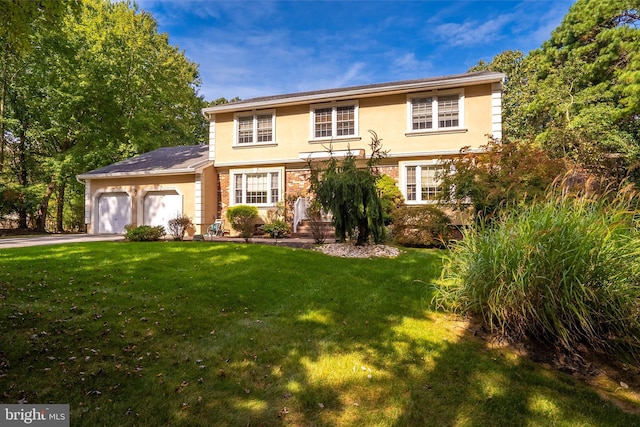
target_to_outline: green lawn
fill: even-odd
[[[200,242],[159,242],[151,243],[97,243],[0,250],[0,402],[67,403],[71,406],[71,426],[104,426],[261,426],[295,425],[304,426],[517,426],[640,426],[640,416],[625,414],[567,375],[548,371],[505,350],[488,349],[485,342],[472,337],[461,322],[431,310],[429,285],[439,274],[441,263],[438,251],[410,250],[396,259],[359,260],[334,258],[312,251],[270,246]]]

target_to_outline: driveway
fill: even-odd
[[[52,235],[30,236],[23,236],[0,238],[0,249],[32,246],[49,245],[69,243],[87,242],[96,241],[116,241],[125,239],[122,235],[97,235],[75,234],[66,234],[62,235]]]

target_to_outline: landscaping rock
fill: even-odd
[[[372,245],[356,246],[352,244],[344,243],[335,243],[333,244],[325,244],[317,247],[316,250],[331,256],[351,258],[363,258],[380,257],[395,258],[402,252],[399,249],[384,245]]]

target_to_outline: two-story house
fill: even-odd
[[[437,170],[443,159],[458,155],[462,147],[478,148],[487,142],[488,137],[501,138],[501,106],[503,73],[476,72],[448,76],[255,98],[206,108],[202,111],[209,123],[209,146],[167,147],[78,176],[86,183],[85,201],[86,205],[85,219],[89,233],[120,233],[127,223],[159,225],[180,213],[190,216],[196,226],[195,233],[202,233],[217,218],[223,218],[228,207],[239,204],[256,205],[262,215],[278,203],[307,193],[309,173],[308,161],[327,158],[329,146],[334,156],[341,156],[349,151],[364,158],[369,154],[370,129],[382,140],[383,149],[389,152],[378,169],[395,179],[408,204],[434,203],[438,196]]]

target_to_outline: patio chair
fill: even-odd
[[[205,237],[209,237],[213,239],[213,237],[223,236],[224,235],[223,224],[223,220],[221,219],[216,219],[216,221],[210,226],[205,234]]]

